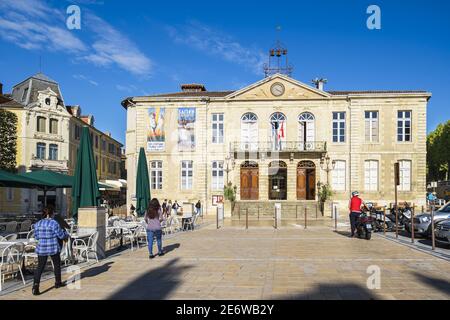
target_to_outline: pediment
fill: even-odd
[[[324,91],[322,91],[284,75],[278,74],[264,79],[256,83],[234,92],[225,98],[227,99],[250,100],[292,100],[325,99],[330,97],[331,95]],[[281,95],[274,95],[271,90],[272,86],[281,84],[284,90]]]

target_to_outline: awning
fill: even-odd
[[[0,187],[21,188],[52,188],[56,186],[48,182],[41,181],[33,178],[11,173],[6,171],[0,170]]]
[[[66,174],[63,174],[52,171],[46,170],[40,170],[20,174],[18,175],[25,177],[44,182],[50,184],[56,188],[71,188],[73,181],[73,177]]]

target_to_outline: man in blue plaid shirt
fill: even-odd
[[[38,265],[34,275],[34,282],[32,291],[33,295],[40,295],[39,286],[42,273],[44,270],[49,255],[53,261],[55,277],[55,289],[63,286],[61,279],[60,255],[61,247],[58,240],[66,240],[68,237],[68,233],[59,225],[57,221],[53,219],[53,208],[44,208],[42,215],[42,219],[34,225],[34,235],[38,243],[36,247],[36,253],[38,256]]]

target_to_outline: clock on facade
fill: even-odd
[[[270,89],[272,94],[275,96],[280,96],[284,94],[285,90],[285,88],[283,84],[279,83],[274,83],[271,87]]]

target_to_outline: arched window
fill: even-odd
[[[253,113],[245,113],[241,119],[241,150],[245,150],[256,151],[258,147],[258,117]]]
[[[271,136],[272,150],[281,151],[285,147],[286,135],[286,117],[283,113],[277,112],[270,117],[271,131]]]
[[[309,112],[305,112],[300,114],[298,118],[299,124],[299,150],[303,151],[308,150],[314,150],[315,132],[315,118],[313,114]]]

